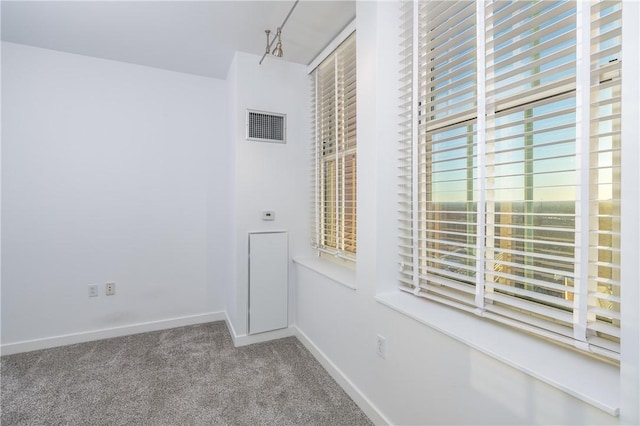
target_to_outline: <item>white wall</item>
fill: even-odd
[[[622,290],[625,298],[621,310],[623,328],[621,338],[621,424],[640,424],[640,284],[640,208],[640,172],[638,168],[640,161],[640,130],[637,125],[640,121],[640,83],[637,77],[640,73],[640,30],[637,24],[640,20],[640,2],[627,1],[623,5],[623,59],[622,70],[623,80],[622,95],[623,99],[622,118],[623,186],[622,218],[621,277],[623,284]],[[635,194],[635,200],[627,194]]]
[[[305,236],[309,220],[309,189],[308,170],[310,159],[308,155],[310,120],[308,92],[310,88],[305,66],[291,63],[269,57],[259,66],[260,57],[238,52],[231,66],[228,78],[234,128],[231,132],[235,155],[235,198],[234,210],[235,222],[236,276],[227,293],[227,311],[237,335],[241,336],[247,334],[248,260],[248,233],[257,231],[284,230],[289,232],[289,257],[310,252],[309,241]],[[287,144],[254,142],[246,140],[246,109],[287,114]],[[293,283],[293,263],[290,262],[289,324],[295,323]],[[262,210],[275,210],[275,220],[271,222],[261,220]]]
[[[2,62],[3,64],[2,57],[3,45],[0,41],[0,345],[1,343],[1,335],[2,337],[1,329],[2,307],[2,238],[2,118],[2,104],[1,100],[2,94]],[[1,14],[2,8],[0,4],[0,31],[1,33],[2,12]]]
[[[618,424],[618,419],[561,391],[387,307],[375,301],[376,292],[395,288],[397,274],[395,225],[396,221],[395,150],[397,110],[395,62],[388,57],[396,48],[397,21],[392,18],[399,12],[396,2],[357,2],[358,102],[358,245],[356,292],[304,267],[297,267],[297,327],[392,424]],[[387,341],[387,355],[385,360],[376,355],[376,334],[384,336]]]
[[[225,177],[230,174],[226,124],[226,87],[223,81],[3,42],[2,149],[2,344],[11,343],[207,313],[224,309],[219,279],[228,279],[229,272],[218,277],[215,271],[225,263],[226,241],[216,246],[215,240],[228,229],[228,213],[217,213],[228,208],[232,192]],[[101,295],[95,299],[87,297],[87,284],[99,283]],[[116,296],[104,296],[104,282],[116,281]]]

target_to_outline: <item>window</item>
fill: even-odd
[[[356,251],[356,76],[355,33],[353,33],[312,72],[313,121],[314,125],[312,147],[313,156],[312,165],[313,198],[312,207],[312,245],[321,253],[327,253],[348,260],[354,260]]]
[[[612,359],[619,359],[620,319],[620,172],[621,1],[526,1],[423,1],[403,3],[402,90],[403,121],[400,143],[400,288],[407,292],[486,317],[562,343]]]

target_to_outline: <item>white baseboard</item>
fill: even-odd
[[[104,329],[72,334],[51,337],[47,338],[4,344],[0,346],[0,355],[7,355],[55,347],[104,339],[167,329],[203,323],[225,320],[225,312],[213,312],[210,313],[181,317]]]
[[[296,329],[292,326],[282,329],[251,335],[244,334],[240,335],[237,334],[230,319],[225,311],[224,313],[225,321],[232,339],[235,347],[239,347],[287,337],[296,336]]]
[[[391,425],[391,423],[380,411],[348,378],[301,330],[295,327],[296,337],[311,353],[341,387],[353,400],[375,425]]]
[[[252,335],[248,335],[232,336],[234,343],[236,347],[244,346],[282,338],[295,336],[295,328],[291,326],[286,328],[273,331],[265,332],[258,334]]]

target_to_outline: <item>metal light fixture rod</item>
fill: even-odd
[[[281,32],[287,22],[293,11],[297,5],[299,1],[300,0],[295,0],[294,4],[293,5],[286,16],[282,24],[280,25],[279,29]],[[276,41],[276,37],[274,37],[271,41],[261,59],[259,63],[261,65],[263,61],[267,54],[268,53],[270,52],[273,45]]]

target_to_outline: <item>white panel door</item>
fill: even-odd
[[[284,328],[288,326],[288,234],[284,232],[274,232],[270,233],[249,233],[249,334],[254,334]]]

